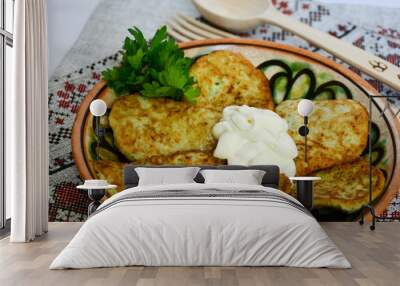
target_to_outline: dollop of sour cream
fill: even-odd
[[[218,141],[217,147],[214,151],[214,156],[221,159],[227,159],[229,165],[279,165],[280,171],[288,176],[294,176],[296,172],[296,168],[294,160],[297,157],[298,153],[295,143],[288,133],[288,123],[276,113],[270,110],[251,107],[244,105],[242,106],[229,106],[224,109],[223,114],[223,118],[213,128],[213,135]]]

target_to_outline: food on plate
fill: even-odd
[[[190,69],[190,74],[196,81],[201,93],[197,100],[199,105],[213,105],[221,110],[225,107],[231,105],[246,105],[274,110],[274,106],[268,80],[262,71],[254,67],[250,61],[240,54],[225,50],[216,51],[201,57],[194,63]]]
[[[213,127],[213,136],[219,140],[214,153],[215,158],[227,159],[228,164],[233,165],[242,165],[246,166],[255,165],[276,165],[280,167],[280,171],[288,176],[295,176],[296,172],[296,167],[294,161],[297,155],[297,149],[293,140],[288,134],[288,126],[287,122],[274,112],[270,110],[244,106],[229,106],[224,109],[223,114],[223,118]]]
[[[368,159],[361,158],[353,162],[335,166],[331,168],[313,173],[312,175],[321,177],[321,180],[315,182],[314,193],[314,205],[318,208],[331,208],[338,209],[345,212],[350,213],[360,210],[363,205],[369,202],[369,192]],[[385,177],[383,173],[379,168],[372,166],[372,200],[376,199],[384,190],[385,181]]]
[[[311,63],[294,60],[271,58],[269,54],[257,68],[242,54],[230,50],[196,49],[188,51],[189,59],[173,40],[167,37],[165,27],[158,30],[151,41],[146,42],[138,29],[129,29],[133,38],[126,38],[123,48],[121,64],[102,73],[108,85],[98,92],[98,97],[106,99],[109,108],[100,125],[105,129],[104,137],[99,139],[91,129],[87,133],[87,159],[94,177],[119,185],[117,191],[123,190],[123,178],[122,171],[125,164],[148,165],[212,165],[233,164],[244,165],[275,164],[281,168],[280,189],[295,197],[297,192],[287,176],[298,176],[309,175],[323,177],[315,185],[315,206],[327,212],[354,219],[361,206],[368,200],[368,181],[367,164],[364,157],[368,136],[368,111],[354,97],[353,90],[349,88],[332,73],[314,67]],[[297,113],[297,105],[301,98],[313,99],[316,110],[309,116],[308,162],[304,162],[304,138],[298,134],[299,127],[303,125],[303,118]],[[373,164],[386,171],[386,141],[380,138],[379,126],[373,123]],[[384,172],[373,166],[374,186],[373,198],[377,198],[386,189]],[[263,60],[256,56],[254,62]]]
[[[114,142],[118,149],[129,161],[154,162],[161,164],[166,164],[172,156],[176,156],[190,152],[202,152],[203,156],[200,161],[195,161],[196,156],[187,157],[187,162],[185,156],[179,156],[181,164],[202,164],[206,155],[210,157],[207,161],[219,162],[211,157],[217,141],[212,134],[212,128],[220,120],[224,107],[234,104],[247,105],[262,108],[273,107],[267,81],[264,75],[258,71],[246,60],[241,56],[232,52],[226,51],[222,53],[216,52],[198,59],[211,58],[197,66],[198,61],[192,66],[191,73],[198,82],[201,91],[196,104],[164,98],[155,99],[142,97],[137,94],[128,95],[120,97],[113,103],[109,117],[109,123],[113,132]],[[204,86],[203,70],[210,72],[211,68],[214,73],[209,73],[208,78],[214,82],[213,78],[217,78],[224,89],[217,92],[212,92]],[[233,78],[223,65],[219,66],[213,63],[215,58],[218,64],[222,55],[229,57],[230,68],[234,68],[241,76]],[[260,82],[259,87],[246,91],[245,87],[253,86],[250,82]]]
[[[298,132],[299,127],[303,125],[303,118],[297,113],[297,107],[299,100],[288,100],[283,102],[277,106],[276,111],[280,116],[287,120],[289,127],[289,133],[296,143],[298,151],[298,156],[296,162],[297,176],[306,175],[318,170],[327,168],[356,160],[361,154],[366,147],[368,134],[368,112],[361,104],[356,101],[347,99],[339,99],[337,100],[320,100],[314,101],[315,108],[309,119],[309,130],[307,146],[308,148],[308,163],[304,159],[304,137],[300,136]]]

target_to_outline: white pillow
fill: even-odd
[[[225,183],[244,184],[257,185],[261,185],[264,176],[266,172],[261,170],[223,170],[211,169],[201,170],[200,172],[204,178],[206,184],[211,183]]]
[[[199,167],[193,167],[171,168],[154,168],[138,167],[134,169],[138,175],[139,179],[138,186],[153,185],[176,184],[195,183],[194,179],[198,173],[200,169]]]

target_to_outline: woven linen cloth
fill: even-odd
[[[87,217],[87,206],[89,202],[86,193],[77,190],[75,186],[82,183],[71,154],[71,132],[74,119],[80,103],[90,89],[101,79],[101,71],[118,63],[118,52],[129,27],[136,25],[149,37],[172,16],[179,12],[192,16],[200,17],[190,1],[178,0],[166,0],[162,1],[150,0],[143,1],[135,0],[103,0],[99,4],[83,29],[78,39],[49,80],[49,133],[50,155],[50,204],[49,215],[51,221],[84,221]],[[283,13],[362,48],[395,64],[400,66],[400,20],[398,16],[400,9],[393,9],[356,5],[345,5],[323,4],[309,0],[284,1],[276,0],[272,3]],[[341,63],[341,61],[290,33],[269,25],[262,25],[242,37],[268,40],[292,45],[316,52]],[[343,64],[359,74],[383,94],[393,96],[396,92],[347,65]],[[400,216],[400,194],[390,204],[383,215]],[[400,108],[400,100],[391,102]]]

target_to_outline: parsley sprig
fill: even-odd
[[[138,91],[143,97],[156,98],[167,97],[179,101],[184,100],[194,103],[200,92],[198,87],[194,86],[195,80],[189,74],[189,69],[193,61],[192,59],[185,57],[183,52],[178,46],[174,39],[168,36],[166,26],[162,26],[155,34],[149,44],[145,39],[142,32],[136,27],[127,30],[134,38],[126,37],[124,42],[122,54],[122,61],[120,65],[106,70],[102,73],[103,77],[107,82],[109,87],[113,89],[117,95],[131,94]]]

